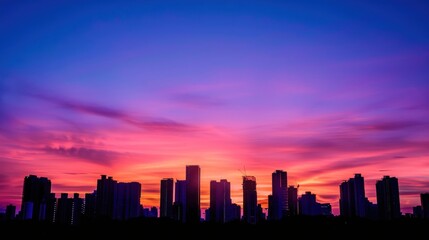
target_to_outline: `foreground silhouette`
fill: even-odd
[[[0,230],[4,236],[11,234],[16,238],[22,237],[58,239],[73,237],[103,237],[123,239],[134,236],[149,237],[155,234],[156,238],[169,237],[203,238],[214,237],[221,239],[225,239],[229,236],[246,237],[266,237],[283,236],[288,239],[292,233],[297,234],[302,237],[310,236],[319,237],[342,238],[368,237],[377,236],[383,237],[390,236],[404,236],[408,238],[413,236],[426,235],[429,228],[429,220],[404,218],[393,221],[372,221],[365,219],[346,220],[339,217],[301,217],[303,216],[280,221],[272,222],[266,221],[256,224],[247,224],[240,222],[233,222],[225,224],[216,224],[204,222],[196,224],[184,224],[165,219],[147,218],[140,218],[127,221],[106,221],[88,222],[75,226],[25,221],[18,221],[4,222],[0,223]]]

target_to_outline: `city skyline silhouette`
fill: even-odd
[[[278,221],[299,216],[333,216],[331,203],[319,203],[315,193],[310,191],[303,193],[298,192],[299,186],[287,185],[287,172],[282,170],[275,170],[272,174],[272,193],[266,197],[268,201],[268,207],[265,212],[260,203],[265,198],[257,195],[257,180],[254,176],[242,175],[242,205],[234,203],[231,198],[231,184],[227,179],[215,180],[210,180],[210,197],[209,208],[202,209],[200,200],[201,168],[197,165],[186,165],[186,180],[174,180],[170,178],[164,178],[160,180],[158,206],[144,206],[141,202],[141,197],[144,193],[141,188],[141,184],[137,182],[119,182],[111,176],[101,175],[97,181],[96,188],[82,197],[77,193],[70,194],[71,198],[68,193],[60,193],[58,197],[52,190],[52,182],[48,178],[31,175],[25,176],[22,188],[22,201],[17,214],[15,205],[9,203],[4,214],[4,219],[30,220],[51,223],[77,225],[81,224],[82,219],[94,221],[107,220],[129,220],[143,217],[174,220],[178,222],[195,224],[204,221],[215,223],[224,223],[241,221],[250,224],[254,224],[264,221]],[[342,181],[339,185],[340,217],[377,220],[396,220],[408,215],[414,218],[429,218],[427,213],[429,208],[429,192],[420,193],[420,205],[413,207],[413,214],[401,213],[398,178],[385,175],[376,182],[377,198],[374,204],[366,198],[364,177],[360,173],[356,173],[353,178]]]
[[[374,216],[378,190],[396,191],[395,179],[377,184],[385,175],[398,179],[399,200],[387,194],[383,201],[392,204],[395,214],[385,212],[384,219],[396,218],[398,204],[403,215],[419,213],[420,194],[429,191],[429,14],[429,3],[425,1],[375,3],[371,1],[324,2],[319,0],[299,1],[144,1],[92,1],[84,4],[75,2],[26,2],[5,0],[0,2],[0,188],[0,213],[21,211],[23,177],[33,175],[50,179],[52,191],[64,210],[88,196],[88,202],[97,202],[94,190],[101,175],[112,176],[120,188],[118,195],[122,206],[128,201],[126,192],[138,192],[138,182],[145,216],[172,215],[197,222],[210,206],[211,180],[218,194],[225,193],[229,183],[231,200],[216,196],[212,210],[206,212],[220,223],[231,217],[221,213],[227,207],[244,212],[243,175],[256,177],[256,208],[253,189],[248,192],[251,205],[246,211],[246,221],[255,222],[269,215],[269,205],[273,206],[270,219],[278,219],[290,212],[342,214],[356,217],[370,211]],[[108,217],[126,219],[137,207],[111,212],[112,202],[103,206]],[[287,182],[272,189],[273,173],[276,169],[287,172]],[[160,180],[171,177],[164,192],[166,208],[161,209]],[[199,185],[191,181],[194,191],[185,192],[187,179],[199,179]],[[302,201],[308,204],[309,208],[299,209],[299,197],[308,192]],[[175,191],[176,185],[182,191],[176,196],[182,200],[174,206]],[[185,171],[185,165],[199,166],[201,170]],[[365,178],[364,187],[359,182],[358,172]],[[281,182],[284,176],[279,172],[274,178]],[[60,219],[67,219],[74,215],[69,211]],[[187,208],[186,198],[192,199],[191,208]],[[35,208],[34,214],[40,214],[40,206]],[[53,201],[52,196],[46,196],[46,201]]]

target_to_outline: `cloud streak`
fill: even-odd
[[[198,109],[217,107],[223,106],[225,103],[219,99],[214,98],[206,95],[202,95],[193,93],[182,93],[180,94],[176,94],[171,97],[171,100],[176,103],[182,104],[182,105],[193,108],[200,108]]]
[[[146,130],[151,131],[176,132],[194,132],[199,130],[196,126],[192,126],[188,124],[182,123],[168,119],[152,117],[145,117],[141,119],[136,118],[122,111],[111,108],[106,107],[93,104],[83,103],[77,101],[73,101],[64,99],[50,95],[39,93],[29,93],[25,93],[29,96],[46,101],[61,107],[61,108],[81,113],[103,117],[120,121],[127,124]]]
[[[91,163],[110,166],[116,160],[120,158],[120,154],[112,151],[93,149],[82,147],[73,147],[69,148],[63,147],[54,147],[46,146],[43,150],[47,153],[66,157],[78,159],[87,161]]]

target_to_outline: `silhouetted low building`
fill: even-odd
[[[311,193],[311,192],[308,191],[300,197],[299,202],[299,214],[302,215],[306,215],[311,216],[320,215],[321,210],[319,205],[316,201],[316,195]]]
[[[16,206],[15,206],[11,204],[7,205],[5,213],[5,220],[7,221],[14,220],[16,215]]]
[[[321,204],[316,201],[316,195],[308,191],[299,198],[299,215],[316,216],[320,215],[331,216],[332,214],[332,209],[330,204],[328,203]]]
[[[419,219],[423,218],[423,211],[421,206],[417,206],[413,207],[413,218],[419,218]]]
[[[207,210],[206,208],[204,212],[205,216],[205,221],[209,222],[212,221],[210,217],[210,208],[207,208]]]
[[[330,203],[325,203],[323,204],[319,203],[320,207],[320,214],[324,216],[333,216],[332,212],[332,208]]]
[[[258,204],[256,209],[257,213],[257,222],[261,222],[266,220],[266,212],[265,214],[261,205],[262,204]]]
[[[378,211],[378,207],[377,204],[373,203],[368,200],[368,198],[365,198],[365,203],[366,211],[365,209],[366,217],[366,218],[374,220],[377,220],[379,217]]]
[[[150,218],[157,218],[158,216],[158,209],[156,207],[152,207],[150,208],[144,208],[143,213],[143,217]]]
[[[423,218],[428,219],[429,219],[429,193],[423,193],[420,195],[421,199],[421,206],[422,210]]]
[[[229,221],[239,221],[241,218],[241,206],[237,204],[233,203],[232,205],[231,203],[229,214],[230,218],[229,216]]]

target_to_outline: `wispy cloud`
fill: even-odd
[[[198,94],[192,93],[182,93],[180,94],[176,94],[171,97],[171,100],[187,107],[196,108],[205,108],[216,107],[221,106],[225,104],[225,102],[219,99],[205,95]]]
[[[429,125],[429,121],[425,120],[379,119],[351,119],[344,118],[322,119],[315,121],[308,119],[304,120],[300,123],[294,123],[284,127],[280,127],[276,125],[266,125],[261,129],[251,130],[249,141],[254,150],[263,151],[282,150],[298,154],[316,153],[322,156],[327,153],[362,152],[376,152],[381,150],[398,149],[424,149],[428,142],[424,139],[415,139],[412,137],[426,131]],[[298,133],[295,129],[299,126]],[[306,130],[302,130],[303,126]]]
[[[82,147],[73,147],[69,148],[63,147],[56,147],[46,146],[43,150],[48,153],[62,156],[80,159],[93,163],[102,165],[106,165],[108,166],[112,164],[114,160],[118,159],[120,154],[116,152],[104,150],[86,148]]]
[[[370,131],[390,131],[405,130],[411,128],[429,124],[427,122],[412,120],[400,120],[394,121],[390,120],[385,120],[383,121],[375,121],[367,123],[359,124],[355,127],[359,130]]]
[[[179,132],[185,131],[190,132],[197,131],[198,127],[187,124],[168,119],[163,118],[151,117],[147,116],[142,118],[137,118],[130,115],[122,111],[115,109],[102,106],[65,99],[51,95],[40,93],[25,93],[29,96],[49,102],[58,106],[64,109],[71,110],[76,112],[108,118],[117,120],[134,126],[145,130],[154,131]]]

